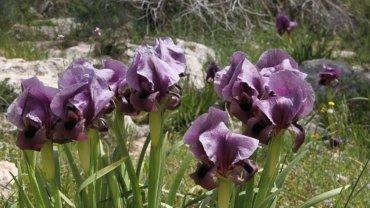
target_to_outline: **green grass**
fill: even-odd
[[[22,58],[29,61],[47,59],[48,55],[47,51],[39,49],[34,43],[30,42],[25,42],[19,41],[14,37],[6,33],[0,33],[0,42],[3,44],[0,44],[0,56],[2,56],[9,59],[14,58]]]

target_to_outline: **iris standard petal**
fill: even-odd
[[[184,50],[180,47],[174,44],[171,38],[165,38],[163,39],[156,39],[156,43],[154,47],[154,49],[158,54],[159,58],[168,64],[172,69],[174,71],[179,75],[185,72],[186,65],[185,62],[185,55]]]
[[[230,102],[233,98],[232,93],[232,89],[234,85],[234,83],[242,72],[243,70],[243,64],[244,60],[246,62],[244,66],[248,65],[249,61],[245,59],[245,54],[241,52],[235,52],[232,56],[230,62],[231,60],[231,64],[229,68],[226,68],[216,73],[214,85],[217,94],[225,100]]]
[[[264,68],[274,67],[279,65],[286,59],[288,59],[292,68],[297,69],[299,68],[298,64],[289,54],[284,51],[280,49],[270,49],[272,50],[265,51],[260,57],[256,64],[257,68],[260,70],[262,70]]]

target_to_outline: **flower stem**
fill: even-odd
[[[131,159],[129,155],[129,151],[128,151],[124,137],[125,126],[124,123],[124,115],[120,112],[116,110],[115,113],[113,125],[113,129],[116,136],[117,141],[119,148],[122,157],[128,158],[124,160],[125,165],[132,189],[135,207],[139,208],[143,208],[143,204],[140,187],[139,186],[139,182]]]
[[[53,197],[54,199],[54,204],[56,208],[60,208],[62,207],[61,196],[60,197],[57,181],[55,178],[55,162],[53,156],[53,145],[51,141],[46,141],[41,149],[41,166],[43,171],[45,175],[45,179],[50,183]]]
[[[275,180],[276,174],[277,169],[278,171],[278,165],[283,142],[284,134],[284,132],[282,132],[279,134],[271,140],[268,146],[268,150],[266,162],[265,162],[263,171],[259,184],[259,190],[256,197],[254,205],[255,208],[259,208],[265,199],[269,194]]]
[[[149,122],[151,142],[150,156],[149,165],[148,188],[148,208],[158,208],[160,205],[160,198],[161,188],[163,180],[163,145],[164,141],[163,134],[163,129],[162,110],[157,112],[151,112],[149,115]]]
[[[35,169],[37,154],[37,152],[33,150],[24,150],[23,153],[24,151],[24,155],[27,162],[30,166],[31,167],[34,169]]]
[[[242,207],[248,208],[252,208],[253,203],[254,191],[254,178],[256,177],[252,177],[245,185],[245,191],[246,191],[245,195],[242,199]],[[257,149],[252,156],[251,155],[250,159],[255,160],[257,159]]]
[[[218,196],[218,208],[228,208],[229,206],[231,194],[231,185],[230,181],[227,180],[222,178],[219,178],[218,183],[219,181]]]
[[[89,139],[88,139],[81,141],[77,142],[78,154],[79,154],[80,164],[82,168],[84,171],[84,173],[88,175],[90,167],[90,143]]]
[[[46,181],[47,180],[53,180],[55,176],[55,165],[53,157],[53,145],[51,141],[46,141],[48,142],[45,142],[41,150],[41,165],[42,169],[45,174]]]

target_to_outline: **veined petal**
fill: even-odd
[[[228,119],[229,119],[228,115],[226,112],[213,107],[210,107],[208,113],[203,114],[195,120],[191,126],[186,132],[184,135],[184,140],[183,138],[184,143],[190,145],[190,148],[193,155],[204,163],[209,163],[209,160],[210,161],[205,152],[203,146],[200,141],[200,137],[202,133],[208,131],[206,130],[212,129],[220,123],[228,123]]]

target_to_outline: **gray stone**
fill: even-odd
[[[204,66],[206,63],[207,65],[210,60],[215,60],[215,51],[212,49],[202,44],[190,41],[185,41],[180,39],[176,39],[176,44],[180,46],[184,49],[185,53],[186,61],[187,69],[186,67],[186,72],[189,76],[189,80],[192,85],[199,89],[203,88],[205,84],[205,80],[206,68],[204,70]]]
[[[18,170],[15,164],[7,161],[0,161],[0,198],[7,199],[13,191],[14,191],[12,186],[14,183],[14,181],[12,175],[17,176],[18,174]]]

